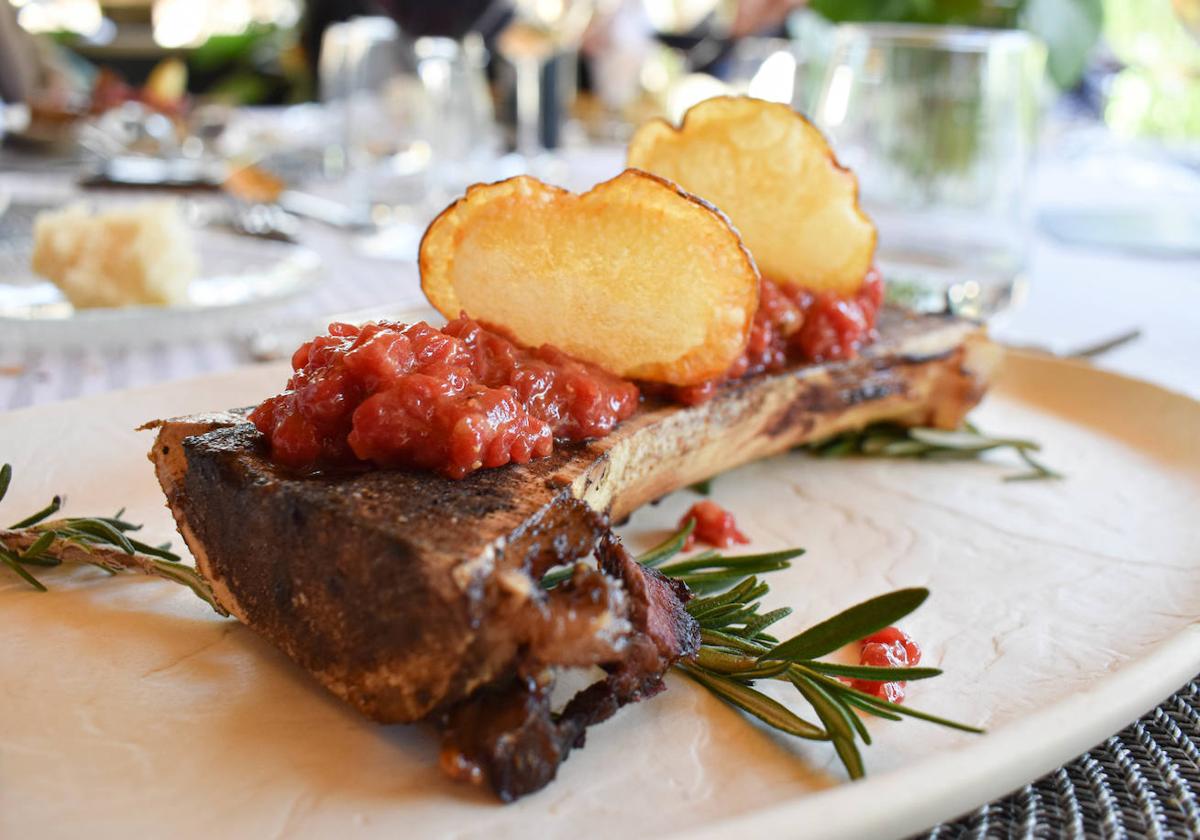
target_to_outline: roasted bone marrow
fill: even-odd
[[[422,288],[448,324],[337,324],[296,351],[286,388],[253,409],[160,421],[151,456],[176,523],[219,604],[364,715],[383,723],[430,721],[443,737],[442,768],[453,777],[485,784],[507,801],[546,786],[590,726],[663,689],[664,672],[698,652],[700,631],[687,610],[688,587],[632,560],[610,528],[643,504],[737,466],[877,423],[955,428],[984,393],[997,357],[981,326],[951,317],[914,314],[883,305],[883,281],[873,266],[875,230],[857,204],[857,183],[809,123],[783,106],[728,97],[697,107],[678,130],[658,124],[638,133],[629,155],[636,168],[578,195],[523,177],[471,188],[432,223],[419,249]],[[591,669],[597,678],[557,710],[550,703],[555,680],[567,669]],[[755,131],[779,138],[773,152],[741,143]],[[543,585],[548,569],[572,569],[556,586]]]
[[[432,719],[442,727],[461,776],[486,779],[503,796],[517,796],[551,780],[556,765],[601,713],[658,691],[664,664],[695,649],[683,613],[665,597],[650,599],[645,590],[662,582],[612,561],[547,593],[538,583],[546,569],[588,556],[599,543],[614,553],[605,518],[619,519],[651,500],[735,466],[879,421],[955,427],[982,396],[996,356],[977,325],[953,319],[888,310],[880,320],[878,340],[853,360],[808,366],[727,384],[701,406],[650,405],[602,440],[557,447],[547,458],[476,472],[460,480],[409,470],[376,470],[345,474],[297,474],[271,461],[264,437],[240,412],[167,420],[159,427],[151,456],[177,526],[223,607],[290,657],[331,692],[382,724]],[[589,664],[607,669],[604,687],[591,689],[556,722],[547,716],[547,670]],[[522,776],[497,753],[499,721],[484,725],[479,715],[501,698],[526,750],[539,743],[538,773]],[[654,655],[644,652],[649,613],[681,631],[673,638],[649,638]]]

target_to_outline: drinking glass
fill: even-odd
[[[425,224],[470,182],[481,179],[495,154],[494,120],[484,72],[486,56],[480,37],[468,34],[460,40],[445,36],[408,37],[390,18],[367,16],[327,29],[321,59],[321,88],[332,114],[343,121],[343,143],[349,204],[377,229],[359,243],[371,256],[412,258]]]
[[[727,82],[736,92],[757,98],[803,108],[806,66],[792,41],[783,38],[763,37],[740,38],[733,47],[728,60]]]
[[[842,163],[857,173],[863,206],[879,230],[877,261],[892,290],[918,309],[948,308],[970,317],[987,318],[1007,306],[1022,281],[1028,238],[1025,198],[1040,110],[1046,54],[1042,43],[1023,31],[896,24],[854,24],[839,26],[814,115],[818,125],[826,132]]]
[[[487,55],[481,36],[469,34],[460,39],[443,36],[421,36],[415,42],[416,74],[425,98],[423,134],[430,146],[432,158],[427,199],[441,209],[469,185],[486,178],[497,152],[498,141],[492,100],[485,73]]]
[[[544,70],[556,56],[577,49],[595,10],[596,0],[511,0],[513,17],[497,40],[497,50],[513,67],[515,76],[516,122],[516,153],[527,171],[537,170],[545,161],[546,150],[541,141]]]
[[[323,38],[319,71],[322,102],[338,125],[341,142],[332,156],[339,165],[331,167],[344,173],[345,198],[365,223],[370,221],[375,204],[398,206],[419,199],[430,151],[421,131],[425,123],[423,94],[412,72],[415,61],[411,46],[394,22],[384,17],[360,17],[328,27]]]

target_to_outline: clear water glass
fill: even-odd
[[[376,231],[359,243],[372,256],[408,259],[414,257],[420,234],[430,219],[472,182],[481,179],[495,157],[497,145],[494,118],[485,75],[486,53],[477,35],[458,40],[434,35],[411,39],[389,18],[366,17],[333,26],[324,35],[320,72],[322,98],[332,118],[342,123],[345,199]]]
[[[1026,197],[1044,85],[1045,48],[1027,32],[916,25],[853,24],[839,27],[813,116],[829,137],[842,163],[857,173],[863,206],[879,229],[878,263],[894,294],[918,309],[951,309],[969,317],[986,318],[1006,307],[1023,281],[1029,233]]]

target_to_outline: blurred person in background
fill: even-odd
[[[5,0],[0,5],[0,100],[10,103],[26,102],[32,98],[40,75],[38,49],[33,37],[21,29],[17,21],[16,9]]]
[[[735,39],[773,31],[782,26],[790,12],[804,5],[804,0],[739,0],[730,34]]]
[[[0,0],[0,100],[11,104],[24,103],[31,107],[35,118],[54,120],[67,117],[87,109],[97,71],[94,65],[47,34],[33,34],[23,28],[18,21],[17,10],[8,0]]]

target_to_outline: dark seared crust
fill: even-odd
[[[375,471],[352,475],[296,477],[272,465],[254,428],[231,414],[207,424],[188,418],[163,424],[151,455],[181,531],[224,606],[366,715],[384,722],[415,721],[512,672],[520,650],[543,632],[554,611],[535,582],[544,567],[586,554],[604,529],[593,510],[619,519],[646,502],[733,466],[879,420],[953,427],[980,398],[995,355],[978,329],[967,322],[886,312],[880,323],[881,339],[857,360],[801,368],[726,386],[710,403],[692,408],[648,405],[607,438],[584,445],[558,447],[551,457],[525,465],[480,471],[459,482],[424,473]]]
[[[461,696],[493,677],[514,658],[519,640],[507,632],[491,632],[503,614],[525,605],[529,570],[588,553],[601,531],[587,509],[544,479],[570,457],[566,452],[532,464],[524,477],[510,470],[483,470],[476,481],[459,482],[433,475],[393,471],[297,479],[267,460],[260,435],[247,423],[183,440],[188,467],[183,487],[190,529],[207,554],[206,574],[222,581],[238,602],[237,616],[270,640],[339,695],[374,718],[385,721],[418,719],[448,696]],[[468,535],[506,534],[505,546],[490,559]],[[423,675],[419,681],[408,678],[415,669]]]

